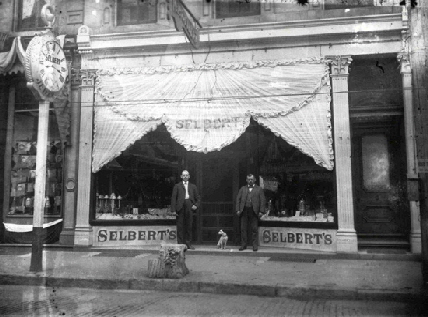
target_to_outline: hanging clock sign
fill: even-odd
[[[42,18],[47,24],[47,31],[34,37],[30,42],[26,51],[25,67],[26,71],[27,85],[39,99],[50,101],[54,101],[58,99],[63,99],[63,89],[66,83],[68,75],[68,65],[63,51],[59,42],[51,30],[54,19],[52,7],[45,5],[42,10]]]

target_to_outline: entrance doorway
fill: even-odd
[[[402,117],[398,117],[374,122],[359,123],[355,121],[352,127],[352,148],[353,180],[355,203],[355,224],[360,248],[372,247],[409,248],[408,236],[410,229],[410,215],[406,193],[406,159]]]
[[[197,167],[197,178],[196,182],[201,196],[201,203],[200,208],[195,217],[194,238],[198,243],[207,244],[216,244],[219,238],[218,231],[222,230],[228,234],[230,244],[235,241],[237,232],[237,222],[234,210],[234,200],[236,196],[238,188],[237,182],[238,176],[238,161],[230,151],[222,151],[205,154],[195,153],[188,156],[189,162]]]

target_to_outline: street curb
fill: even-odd
[[[318,260],[368,260],[391,261],[400,261],[422,262],[421,254],[403,253],[373,253],[369,252],[347,253],[336,253],[314,252],[311,250],[306,250],[299,252],[290,249],[278,251],[273,251],[269,249],[260,248],[258,252],[239,252],[237,247],[233,249],[220,250],[216,249],[207,249],[196,245],[196,250],[189,250],[186,255],[211,255],[251,257],[269,257],[273,260],[288,262],[306,262],[311,261],[315,263]],[[115,253],[117,257],[121,257],[130,252],[138,253],[159,254],[159,249],[130,248],[124,249],[113,248],[87,247],[65,247],[54,245],[45,245],[44,248],[49,251],[80,252],[100,252],[104,254]],[[0,248],[20,249],[28,249],[29,253],[31,250],[31,245],[14,245],[0,244]]]
[[[225,282],[206,282],[190,281],[174,279],[140,279],[116,280],[89,278],[85,279],[79,278],[50,277],[33,275],[29,274],[25,276],[9,274],[0,274],[0,285],[20,285],[54,287],[73,287],[80,288],[103,289],[139,290],[154,291],[196,293],[209,293],[225,295],[247,295],[273,297],[283,297],[301,299],[309,299],[364,300],[393,301],[410,302],[408,301],[425,302],[428,300],[428,292],[419,292],[404,290],[381,290],[349,288],[333,288],[314,286],[305,287],[292,285],[281,285],[277,286],[269,285],[238,284]]]

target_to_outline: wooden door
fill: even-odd
[[[410,228],[410,216],[406,194],[406,156],[401,123],[395,120],[387,122],[372,124],[353,125],[353,141],[352,145],[353,163],[353,177],[355,204],[355,224],[360,244],[367,243],[379,246],[391,246],[405,244]]]

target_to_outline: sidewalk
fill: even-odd
[[[30,273],[31,247],[6,247],[0,245],[0,284],[41,285],[55,287],[80,287],[110,289],[155,290],[160,291],[197,292],[227,294],[244,294],[248,295],[348,299],[405,300],[427,300],[428,293],[422,289],[422,281],[420,257],[412,254],[381,254],[361,252],[357,254],[343,254],[323,253],[285,249],[263,248],[256,252],[249,250],[239,252],[237,247],[231,247],[226,250],[219,250],[212,246],[196,246],[196,250],[186,251],[186,264],[191,272],[181,280],[147,278],[148,260],[157,258],[158,248],[154,247],[143,249],[65,249],[45,248],[43,256],[44,273]]]

